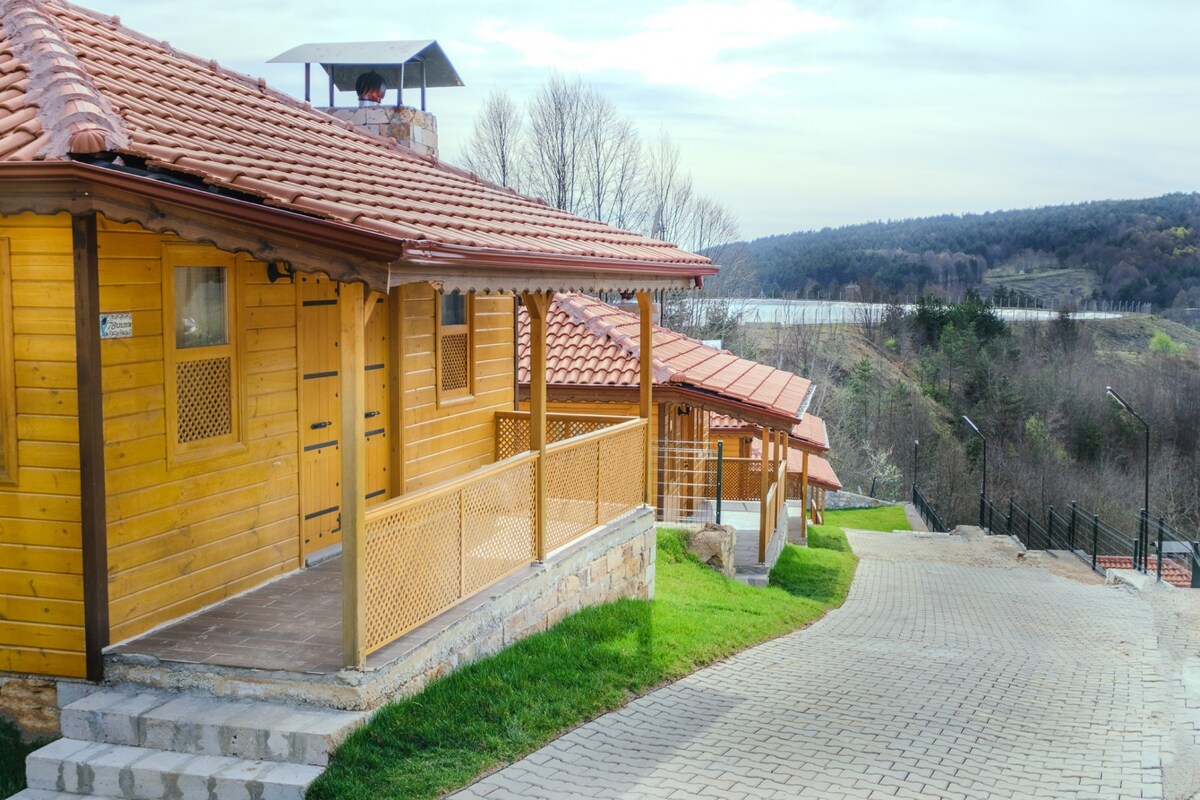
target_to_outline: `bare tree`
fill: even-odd
[[[475,119],[473,133],[464,153],[464,160],[468,168],[484,179],[515,189],[519,188],[521,180],[521,153],[522,121],[520,112],[508,92],[494,88],[487,97],[481,110]]]
[[[612,170],[611,179],[611,200],[609,216],[604,220],[622,229],[635,229],[640,223],[644,214],[643,157],[641,140],[632,121],[626,118],[619,123],[614,134],[614,142],[611,151]]]
[[[653,143],[647,156],[646,193],[646,217],[648,224],[648,232],[652,237],[674,242],[683,242],[692,236],[693,208],[693,187],[691,177],[683,173],[680,166],[680,150],[664,129]]]
[[[578,77],[570,81],[557,74],[552,74],[533,99],[528,111],[529,121],[528,157],[529,171],[529,189],[555,207],[573,213],[578,211],[581,198],[580,154],[584,145],[584,133],[588,92]]]

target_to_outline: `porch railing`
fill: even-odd
[[[621,424],[632,418],[626,416],[580,414],[547,413],[546,442],[551,444]],[[496,461],[502,460],[527,450],[530,439],[530,413],[526,411],[498,411],[495,416]]]
[[[547,512],[545,548],[548,552],[566,545],[593,528],[642,503],[644,491],[644,471],[638,465],[645,465],[645,420],[635,419],[549,445],[546,456]]]
[[[367,510],[363,538],[365,573],[358,577],[364,622],[358,634],[362,656],[374,652],[464,599],[533,562],[539,552],[535,529],[537,469],[546,469],[546,551],[557,549],[643,503],[646,420],[621,418],[619,422],[548,446],[544,463],[535,452],[522,452],[442,484],[385,502]],[[356,609],[346,608],[344,624],[351,628],[357,623]]]

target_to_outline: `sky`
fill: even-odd
[[[721,203],[736,216],[744,238],[870,221],[1200,191],[1200,3],[1192,0],[646,0],[486,2],[482,0],[350,4],[296,0],[208,0],[200,5],[150,0],[84,0],[85,6],[120,17],[124,25],[232,69],[266,78],[274,87],[303,98],[303,66],[266,63],[299,43],[436,38],[462,77],[466,87],[429,90],[428,109],[437,115],[442,160],[458,164],[479,108],[492,88],[502,88],[522,103],[555,72],[596,85],[637,125],[648,142],[664,129],[677,144],[698,192]],[[315,67],[314,86],[323,88],[323,74]]]

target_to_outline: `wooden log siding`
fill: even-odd
[[[511,295],[476,295],[473,305],[474,394],[437,402],[434,335],[436,292],[430,284],[422,283],[398,286],[398,322],[402,352],[398,361],[402,368],[400,412],[401,417],[403,480],[398,493],[412,492],[461,475],[495,460],[495,412],[514,408],[513,363],[513,301]]]
[[[221,600],[299,566],[299,514],[296,313],[295,287],[290,280],[268,281],[265,264],[239,254],[230,278],[240,326],[231,332],[241,372],[241,445],[168,463],[168,437],[173,434],[165,393],[175,391],[175,379],[164,371],[165,336],[174,336],[173,309],[164,309],[164,245],[180,239],[101,219],[99,237],[101,311],[133,313],[133,337],[102,341],[108,516],[111,640],[117,642]]]
[[[8,391],[14,400],[15,424],[5,433],[15,438],[15,463],[8,464],[9,480],[0,485],[0,671],[78,677],[86,675],[81,537],[77,379],[75,363],[75,304],[71,219],[68,214],[48,215],[23,214],[0,218],[0,245],[7,249],[10,280],[0,286],[11,305],[10,325],[12,337],[0,351],[11,362],[0,368],[1,394]]]

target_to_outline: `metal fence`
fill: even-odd
[[[949,529],[945,526],[940,517],[933,508],[927,501],[915,482],[912,486],[912,501],[914,506],[930,530],[936,532],[947,532]]]
[[[981,526],[991,533],[1009,535],[1017,539],[1029,550],[1060,550],[1072,552],[1100,574],[1111,568],[1134,569],[1178,586],[1200,588],[1200,542],[1193,541],[1160,519],[1156,521],[1149,520],[1143,509],[1139,514],[1137,531],[1131,535],[1107,523],[1073,501],[1065,510],[1049,506],[1043,514],[1032,514],[1011,498],[1003,508],[985,498],[981,504]]]

